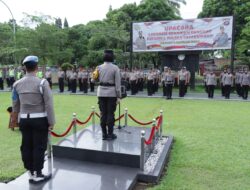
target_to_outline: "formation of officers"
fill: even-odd
[[[237,69],[234,75],[232,72],[231,74],[231,70],[225,68],[223,72],[222,71],[219,77],[220,78],[217,78],[214,72],[212,71],[204,73],[204,77],[205,89],[208,94],[208,98],[213,98],[214,94],[214,90],[217,85],[218,80],[219,80],[220,85],[221,89],[221,95],[225,97],[225,99],[229,99],[231,93],[233,89],[234,86],[237,93],[239,97],[241,97],[246,100],[248,98],[248,94],[250,83],[250,73],[247,67],[239,69],[238,69]]]
[[[180,97],[184,97],[187,91],[187,88],[189,84],[190,78],[190,73],[184,66],[180,71],[176,72],[172,71],[170,67],[164,67],[164,71],[161,73],[159,70],[155,69],[151,69],[147,72],[146,73],[136,68],[131,71],[127,70],[128,69],[121,70],[121,74],[122,80],[127,82],[127,90],[131,90],[131,95],[136,95],[139,91],[143,91],[145,86],[147,88],[147,92],[148,96],[151,96],[157,92],[161,83],[163,90],[163,96],[166,96],[167,99],[172,99],[172,89],[175,84],[179,84],[179,95]]]

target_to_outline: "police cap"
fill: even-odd
[[[26,66],[27,65],[37,65],[38,63],[38,57],[36,56],[31,55],[24,58],[26,59],[23,60],[23,64]]]

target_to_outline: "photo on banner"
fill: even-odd
[[[228,17],[216,17],[212,18],[192,19],[167,21],[147,22],[137,23],[133,23],[133,52],[147,52],[170,51],[183,51],[204,50],[227,49],[231,49],[232,45],[232,40],[233,18],[232,16]]]

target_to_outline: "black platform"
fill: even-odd
[[[141,130],[146,130],[146,137],[147,139],[150,133],[150,128],[127,127],[126,129],[132,133],[130,134],[120,129],[114,130],[117,135],[117,139],[113,141],[102,141],[102,135],[99,125],[94,128],[90,126],[86,129],[77,133],[76,135],[72,135],[64,139],[57,145],[53,145],[53,153],[54,157],[71,159],[84,161],[88,161],[98,163],[110,164],[136,168],[140,168],[141,141],[140,137],[141,135]]]

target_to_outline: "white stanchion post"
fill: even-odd
[[[140,164],[140,168],[143,172],[144,168],[145,156],[145,144],[144,146],[145,138],[145,132],[143,129],[141,132],[141,149]]]
[[[153,137],[151,145],[151,152],[152,154],[155,146],[156,141],[155,143],[155,141],[156,133],[158,132],[154,131]],[[156,119],[153,119],[153,123],[152,126],[155,127],[156,127]],[[155,129],[156,131],[156,128]]]
[[[52,144],[51,137],[51,133],[49,130],[48,135],[48,144],[47,148],[48,158],[51,158],[52,156]]]
[[[162,117],[162,121],[160,125],[160,139],[162,139],[163,127],[163,110],[160,110],[160,117]]]
[[[128,125],[128,110],[129,109],[125,108],[124,117],[125,115],[125,125],[123,126],[127,127]]]
[[[92,115],[93,113],[92,118],[92,128],[94,132],[95,130],[95,108],[96,107],[92,106]]]

